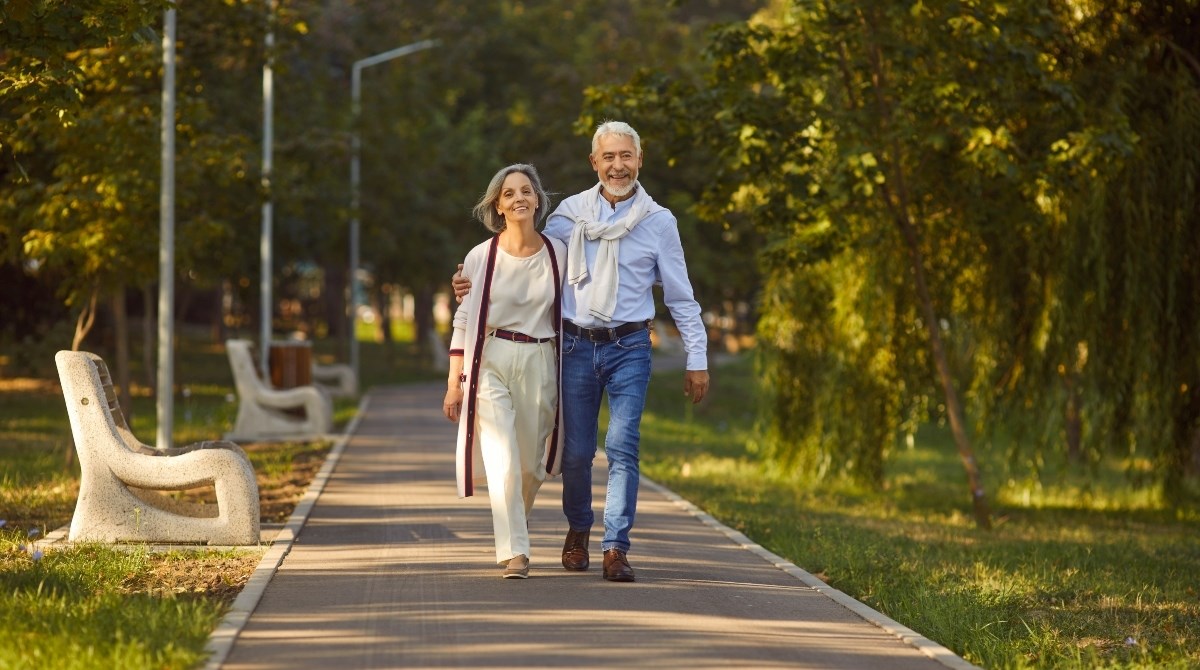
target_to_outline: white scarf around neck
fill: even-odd
[[[565,212],[574,222],[567,255],[567,278],[570,285],[579,286],[591,277],[594,284],[590,293],[590,304],[577,303],[577,310],[581,315],[587,312],[603,322],[611,321],[615,310],[619,281],[618,265],[620,240],[637,226],[652,209],[657,209],[656,204],[639,184],[635,184],[635,191],[630,207],[624,216],[610,223],[601,222],[600,208],[609,205],[599,192],[603,185],[598,183],[594,188],[564,202]],[[589,273],[584,252],[584,240],[599,240],[593,272]]]

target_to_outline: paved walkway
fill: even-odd
[[[566,526],[560,509],[561,484],[553,479],[543,487],[531,519],[533,550],[530,580],[502,580],[495,565],[486,492],[465,500],[455,496],[453,461],[454,427],[439,414],[442,384],[374,389],[364,403],[364,410],[316,483],[324,485],[292,543],[286,530],[214,638],[211,666],[228,669],[317,668],[738,667],[939,669],[972,667],[946,650],[845,596],[716,522],[673,494],[647,481],[643,486],[631,560],[639,581],[627,584],[607,583],[599,576],[599,539],[592,534],[593,569],[576,574],[561,569],[559,555]],[[603,502],[603,467],[597,467],[596,504]]]

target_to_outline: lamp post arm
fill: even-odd
[[[441,43],[436,38],[410,44],[362,59],[355,62],[353,67],[357,70],[400,57],[422,50],[434,47]]]
[[[350,365],[357,379],[359,377],[359,347],[355,330],[358,304],[357,277],[360,260],[360,161],[361,146],[360,129],[361,101],[361,73],[364,68],[437,46],[441,40],[431,39],[406,45],[353,62],[351,75],[352,99],[351,140],[351,217],[349,235],[349,275],[348,280]]]

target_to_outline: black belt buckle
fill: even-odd
[[[617,339],[615,329],[611,328],[581,328],[582,333],[590,342],[595,343],[611,342]]]
[[[618,327],[590,328],[581,327],[576,324],[571,324],[574,328],[578,330],[578,336],[585,338],[590,342],[595,343],[611,342],[619,340],[624,335],[639,331],[648,327],[648,324],[641,322],[631,322]]]

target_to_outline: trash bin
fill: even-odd
[[[304,341],[273,341],[270,346],[269,361],[270,378],[272,386],[277,389],[287,389],[302,386],[308,386],[312,384],[312,347],[310,342]]]

